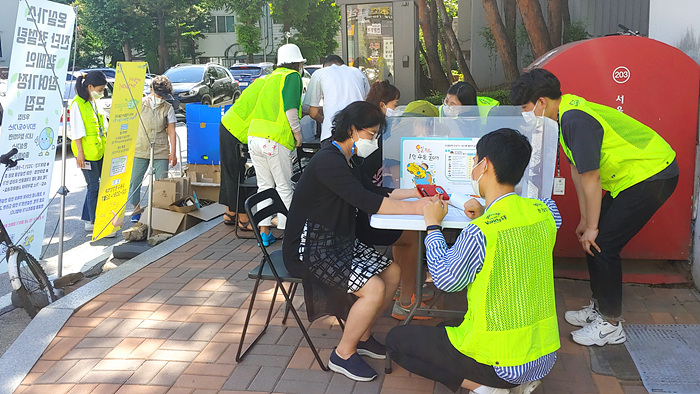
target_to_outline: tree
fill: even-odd
[[[545,22],[540,4],[538,0],[517,0],[517,4],[530,40],[535,58],[542,56],[553,48],[552,45],[546,23]]]
[[[551,43],[554,48],[562,44],[562,36],[563,10],[562,0],[548,0],[548,14],[549,34]]]
[[[472,85],[476,90],[478,88],[474,79],[470,71],[465,58],[458,41],[455,33],[452,27],[452,17],[448,14],[443,0],[434,0],[440,15],[445,33],[447,43],[451,48],[451,50],[455,57],[466,82]],[[452,73],[449,66],[451,62],[448,60],[448,73]],[[450,51],[445,51],[446,55]]]
[[[482,2],[494,39],[499,54],[503,63],[504,73],[509,84],[515,81],[520,75],[517,65],[517,56],[516,47],[514,41],[514,34],[512,38],[507,32],[500,15],[498,7],[497,0],[482,0]]]
[[[442,67],[438,50],[438,40],[437,11],[433,1],[431,1],[432,5],[432,9],[428,5],[428,0],[418,0],[419,25],[421,29],[425,46],[425,59],[433,84],[433,88],[438,91],[443,92],[447,90],[450,85],[450,83]]]
[[[336,35],[340,27],[340,10],[333,0],[271,0],[271,13],[277,22],[283,24],[283,31],[289,31],[293,28],[299,32],[291,37],[289,41],[298,45],[308,62],[315,63],[325,56],[332,53],[337,47]]]

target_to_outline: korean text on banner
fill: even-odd
[[[116,70],[116,75],[105,150],[101,178],[93,235],[93,241],[99,239],[120,229],[124,218],[124,207],[128,197],[130,180],[132,171],[136,140],[140,122],[140,114],[146,69],[146,62],[118,62]]]
[[[35,257],[40,255],[43,242],[46,214],[39,215],[47,204],[50,196],[51,177],[55,155],[62,105],[60,91],[63,87],[69,61],[75,15],[72,7],[44,0],[28,0],[19,2],[10,63],[2,129],[0,129],[0,146],[3,154],[15,147],[19,152],[14,159],[22,159],[16,167],[7,170],[0,191],[0,218],[14,243],[24,245]],[[0,264],[0,272],[6,272],[6,264]]]

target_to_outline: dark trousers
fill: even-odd
[[[245,213],[244,202],[247,197],[245,188],[241,190],[240,200],[237,199],[237,189],[238,181],[243,181],[245,174],[245,170],[246,158],[239,155],[239,145],[243,144],[236,138],[225,128],[223,124],[220,124],[219,132],[221,167],[221,178],[219,202],[227,206],[230,210],[234,210],[238,213]]]
[[[593,299],[597,301],[598,310],[605,318],[617,318],[621,316],[622,310],[622,274],[620,253],[624,246],[640,231],[653,215],[673,193],[678,181],[678,175],[672,178],[641,182],[619,193],[617,197],[613,199],[608,192],[602,199],[600,219],[598,227],[600,231],[595,241],[601,250],[600,254],[592,247],[593,256],[586,254],[590,278],[590,283]]]
[[[91,161],[85,160],[86,163],[91,163],[91,170],[81,169],[87,184],[87,189],[81,217],[82,220],[93,223],[95,222],[96,208],[98,198],[100,183],[100,178],[102,170],[102,166],[103,161],[102,159],[95,161]]]
[[[493,366],[482,364],[458,351],[450,342],[444,327],[436,327],[417,325],[401,325],[390,330],[386,338],[386,347],[393,361],[412,373],[440,382],[454,392],[458,390],[465,379],[484,385],[492,387],[509,389],[518,386],[501,379],[496,373]]]

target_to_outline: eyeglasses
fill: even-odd
[[[372,135],[372,139],[378,139],[381,134],[378,130],[378,132],[375,132],[366,128],[364,128],[360,130],[363,130],[367,132]]]

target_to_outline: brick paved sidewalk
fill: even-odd
[[[444,386],[413,375],[395,365],[393,374],[384,377],[382,360],[368,361],[381,374],[373,382],[357,383],[337,374],[321,371],[292,319],[283,327],[279,307],[267,333],[240,364],[235,363],[235,355],[253,284],[246,274],[259,263],[261,255],[254,241],[236,239],[230,227],[219,225],[127,278],[86,304],[71,317],[18,388],[16,393],[211,393],[264,392],[299,393],[450,393]],[[536,393],[646,393],[641,382],[620,382],[616,378],[591,373],[588,349],[575,344],[568,338],[572,328],[561,318],[560,323],[562,345],[556,365]],[[626,284],[624,298],[626,323],[697,324],[700,320],[700,303],[690,289],[668,289]],[[588,303],[588,282],[556,279],[557,307],[560,317],[566,309],[576,309]],[[332,318],[315,321],[309,333],[326,361],[342,332]],[[251,338],[261,329],[269,304],[260,301],[253,317]],[[379,340],[396,323],[387,312],[376,327]],[[265,282],[259,300],[271,300],[272,282]],[[295,299],[295,305],[303,306],[303,296]]]

